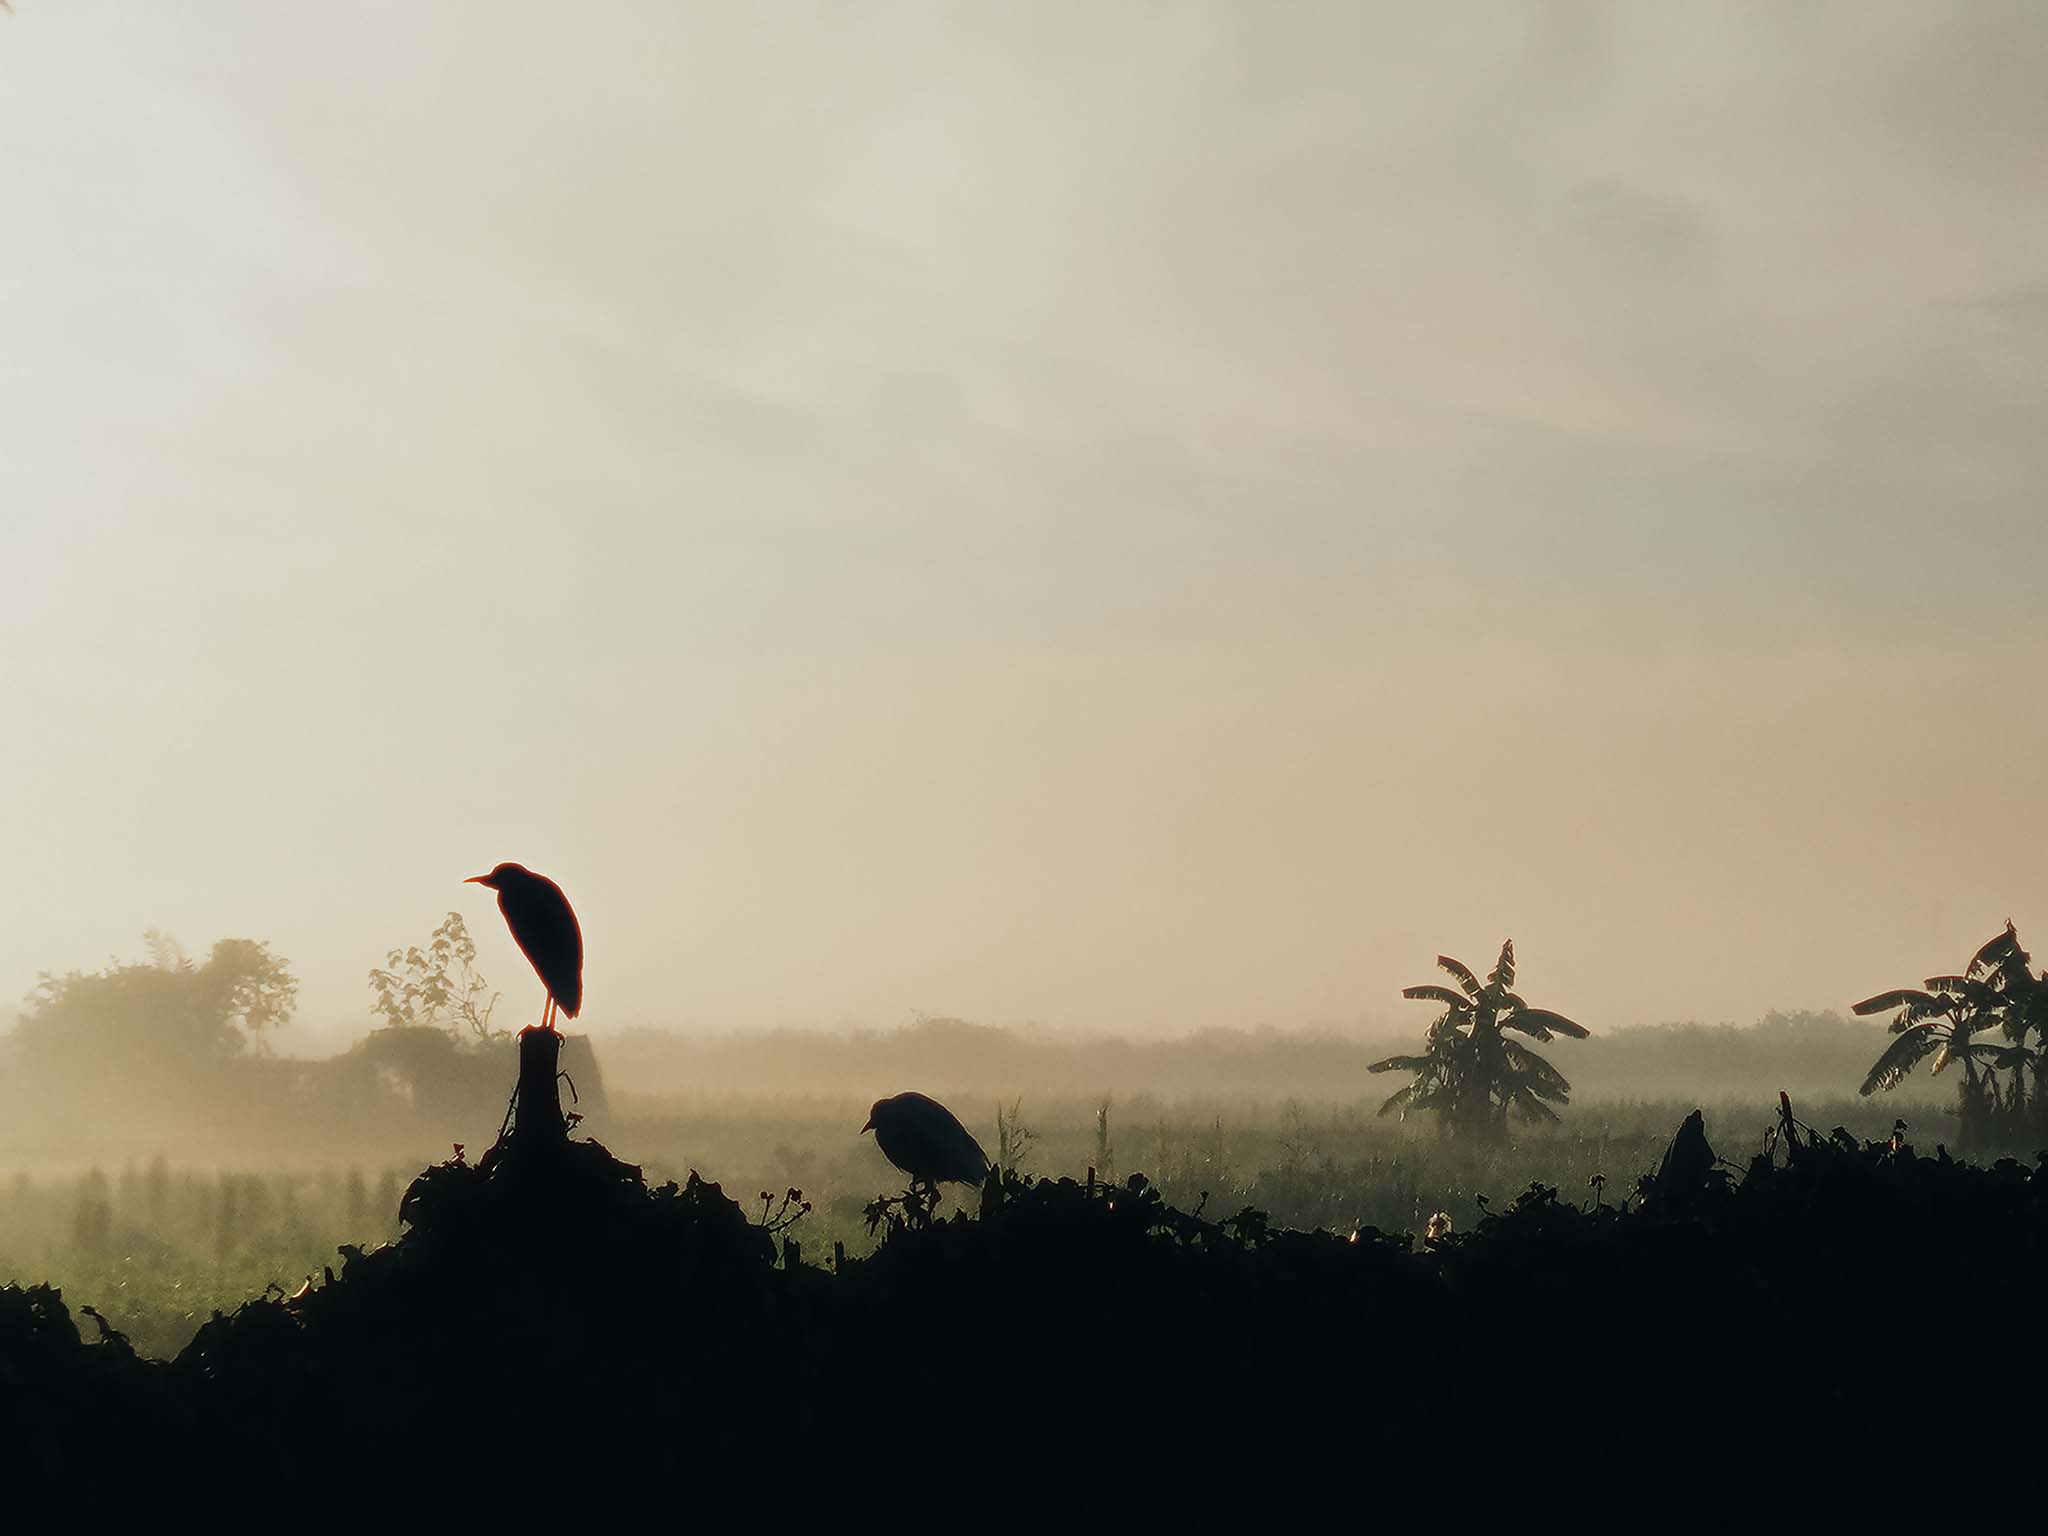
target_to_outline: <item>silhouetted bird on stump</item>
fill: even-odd
[[[947,1181],[980,1185],[989,1171],[989,1162],[979,1144],[950,1110],[929,1097],[913,1091],[875,1101],[862,1133],[873,1131],[883,1155],[917,1184],[934,1185]]]
[[[581,1005],[583,952],[579,923],[557,883],[528,870],[518,863],[499,863],[490,873],[465,880],[497,891],[499,908],[515,941],[545,985],[548,996],[541,1027],[553,1029],[557,1012],[575,1019]]]

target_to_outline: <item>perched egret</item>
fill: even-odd
[[[920,1093],[906,1092],[876,1101],[861,1133],[873,1131],[881,1151],[890,1162],[918,1183],[933,1185],[946,1181],[979,1185],[989,1172],[989,1162],[980,1145],[948,1108]]]
[[[471,877],[463,883],[476,883],[498,892],[498,905],[513,937],[543,983],[548,996],[541,1027],[554,1029],[556,1013],[576,1018],[581,1006],[583,949],[579,924],[568,900],[555,882],[517,863],[499,863],[489,874]]]

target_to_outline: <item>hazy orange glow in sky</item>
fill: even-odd
[[[402,4],[170,6],[21,0],[0,27],[0,996],[140,948],[142,929],[271,939],[301,972],[303,1030],[367,1027],[367,967],[462,909],[518,1023],[541,998],[471,874],[512,858],[559,878],[584,918],[590,1028],[906,1021],[914,1010],[1129,1031],[1419,1017],[1396,999],[1443,948],[1479,964],[1512,934],[1530,998],[1595,1026],[1830,1006],[1957,965],[2009,916],[2048,947],[2043,825],[2048,645],[2048,9],[2018,5],[1527,6]]]

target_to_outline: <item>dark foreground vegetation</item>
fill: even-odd
[[[1141,1174],[1116,1183],[996,1176],[972,1216],[930,1222],[915,1205],[877,1204],[885,1239],[868,1258],[798,1253],[765,1221],[698,1177],[650,1188],[639,1169],[563,1132],[559,1111],[529,1090],[532,1107],[487,1155],[428,1168],[405,1194],[400,1240],[368,1251],[344,1247],[333,1270],[295,1296],[254,1301],[206,1325],[174,1362],[149,1361],[47,1287],[0,1290],[0,1432],[17,1468],[13,1497],[88,1519],[159,1515],[170,1505],[304,1511],[311,1491],[337,1523],[352,1509],[467,1516],[629,1507],[693,1522],[766,1521],[828,1493],[873,1499],[876,1513],[955,1485],[994,1500],[1089,1496],[1181,1506],[1235,1493],[1274,1502],[1471,1502],[1581,1463],[1587,1477],[1714,1471],[1715,1484],[1866,1461],[1887,1432],[1928,1403],[1969,1401],[1973,1421],[1997,1419],[2033,1379],[1995,1346],[1947,1357],[1902,1347],[1904,1320],[1957,1298],[2037,1297],[2048,1274],[2048,1174],[2014,1160],[1976,1167],[1906,1145],[1816,1134],[1783,1111],[1765,1150],[1740,1169],[1716,1159],[1697,1115],[1680,1128],[1658,1172],[1629,1190],[1532,1187],[1464,1232],[1281,1231],[1256,1210],[1174,1209]]]

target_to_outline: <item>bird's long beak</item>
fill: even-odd
[[[864,1125],[861,1130],[861,1134],[865,1134],[873,1130],[873,1122],[871,1117]]]
[[[476,883],[489,885],[490,879],[490,875],[480,875],[473,877],[468,877],[461,883]]]

